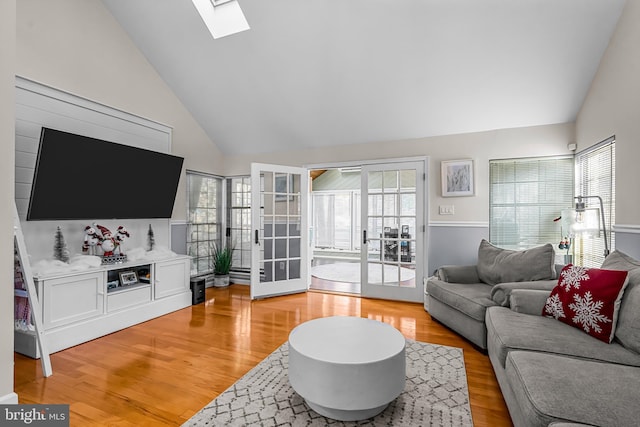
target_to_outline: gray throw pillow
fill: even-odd
[[[493,285],[500,283],[545,280],[551,280],[556,278],[555,261],[555,252],[553,246],[549,244],[521,251],[509,250],[496,247],[483,238],[479,248],[477,269],[479,278],[485,283]]]
[[[615,338],[625,347],[634,351],[640,354],[640,261],[636,260],[629,256],[615,249],[611,254],[606,257],[602,265],[602,269],[619,270],[629,271],[629,282],[622,297],[615,334]]]

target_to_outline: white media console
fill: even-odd
[[[192,301],[190,286],[190,256],[179,255],[174,257],[157,260],[142,260],[98,267],[80,271],[42,275],[34,278],[41,306],[44,334],[49,352],[53,353],[91,340],[191,305]],[[15,351],[34,358],[40,358],[35,332],[15,330]],[[137,280],[127,285],[122,282],[120,273],[136,272]]]

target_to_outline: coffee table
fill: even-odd
[[[323,416],[342,421],[353,421],[371,418],[384,410],[390,402],[397,398],[404,389],[406,376],[405,339],[400,332],[388,324],[374,320],[357,317],[336,316],[312,320],[302,324],[293,329],[289,336],[289,380],[292,387],[306,402],[311,409]]]

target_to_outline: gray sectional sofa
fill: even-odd
[[[628,284],[622,297],[613,342],[609,344],[592,337],[583,331],[552,318],[542,316],[543,306],[558,280],[550,279],[512,281],[492,285],[482,281],[471,267],[445,268],[427,283],[430,314],[487,351],[513,422],[515,426],[574,426],[578,425],[623,427],[640,425],[640,262],[619,251],[614,251],[605,260],[602,269],[629,271]],[[483,241],[480,251],[487,249]],[[487,262],[479,256],[479,264]],[[554,275],[559,273],[554,267]],[[522,261],[516,257],[511,260]]]
[[[509,306],[511,292],[515,289],[534,289],[551,290],[557,282],[556,278],[562,266],[555,266],[555,252],[551,244],[523,251],[515,251],[498,248],[483,239],[478,250],[478,261],[477,265],[459,266],[444,266],[439,268],[427,282],[427,302],[424,307],[434,319],[457,332],[483,350],[487,349],[487,338],[485,322],[486,308],[494,306]]]
[[[602,265],[603,269],[629,271],[629,282],[622,298],[613,342],[608,344],[555,319],[541,316],[543,308],[550,291],[515,289],[510,296],[511,307],[493,306],[486,311],[486,324],[488,336],[488,354],[515,426],[542,426],[572,423],[580,425],[621,427],[640,425],[640,263],[617,250],[610,254]]]

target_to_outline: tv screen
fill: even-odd
[[[115,219],[150,218],[170,218],[174,203],[184,158],[47,128],[42,128],[27,216],[27,220]]]

